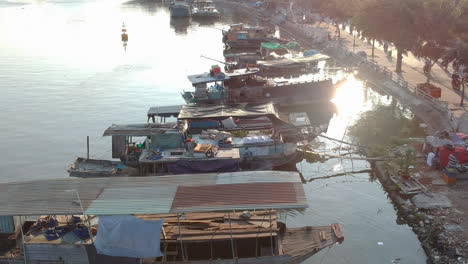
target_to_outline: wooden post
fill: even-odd
[[[179,237],[181,249],[181,253],[183,261],[185,261],[185,256],[184,251],[182,238],[181,231],[180,219],[180,215],[181,214],[177,213],[177,218],[179,233]]]
[[[270,208],[269,216],[270,230],[270,240],[271,246],[270,244],[271,250],[271,255],[274,256],[275,254],[273,248],[273,241],[272,232],[273,234],[272,229],[272,221],[271,217],[272,211]]]
[[[80,203],[80,208],[82,212],[84,218],[88,228],[88,232],[90,236],[91,243],[94,244],[94,242],[91,228],[91,224],[87,215],[85,215],[85,214],[81,199],[79,195],[78,190],[75,190],[76,195],[78,199],[79,205]]]
[[[89,136],[87,136],[87,158],[89,161]]]
[[[234,260],[236,259],[234,247],[234,244],[232,230],[231,223],[230,212],[228,212],[229,227],[230,231],[231,243],[232,255]]]

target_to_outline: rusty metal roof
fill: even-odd
[[[304,191],[301,183],[279,182],[268,183],[264,182],[257,182],[255,183],[227,184],[200,186],[179,186],[175,194],[172,205],[171,211],[178,212],[197,210],[205,208],[210,208],[214,211],[222,210],[227,207],[233,210],[253,209],[257,208],[262,209],[272,209],[289,208],[302,202],[305,197]]]
[[[59,215],[74,214],[106,215],[127,214],[142,214],[188,212],[199,212],[266,209],[307,208],[307,203],[299,174],[295,172],[265,171],[222,173],[175,175],[147,177],[121,177],[78,179],[71,178],[10,183],[0,184],[0,214],[9,216],[55,214]],[[219,201],[208,203],[207,200]]]

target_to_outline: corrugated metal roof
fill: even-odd
[[[174,106],[169,106],[151,107],[148,111],[147,115],[148,117],[159,116],[166,117],[170,117],[172,116],[177,117],[179,113],[183,106],[184,105],[172,105]]]
[[[15,232],[15,228],[13,218],[13,216],[0,216],[0,233],[13,233]]]
[[[213,105],[205,106],[185,105],[182,109],[179,114],[179,119],[203,119],[207,118],[224,119],[227,117],[249,117],[272,116],[276,116],[279,120],[279,114],[273,103],[267,103],[265,104],[248,104],[226,105]]]
[[[104,132],[103,136],[143,136],[154,135],[169,131],[179,131],[173,127],[177,125],[174,123],[168,123],[164,124],[154,123],[145,123],[143,124],[113,125],[111,126]]]
[[[226,75],[232,78],[233,77],[238,77],[248,75],[253,75],[259,72],[259,69],[257,68],[245,68],[241,69],[238,69],[234,70],[231,72],[227,72]]]
[[[86,214],[104,215],[109,214],[118,214],[173,213],[173,201],[177,194],[176,190],[181,186],[194,186],[227,185],[223,188],[238,190],[236,184],[243,184],[251,190],[256,190],[247,198],[260,201],[258,204],[247,204],[243,205],[240,199],[230,207],[227,203],[222,207],[209,205],[184,208],[184,211],[198,212],[213,211],[228,211],[235,208],[246,207],[242,209],[297,208],[306,208],[307,204],[301,185],[283,185],[272,188],[262,185],[252,186],[258,183],[301,183],[300,175],[295,172],[263,171],[249,172],[221,173],[178,175],[147,177],[121,177],[78,179],[59,179],[0,184],[0,215],[80,214],[82,213],[81,205]],[[289,193],[297,198],[297,203],[285,205],[284,203],[262,203],[262,192],[269,192],[278,194]],[[216,196],[209,198],[216,200]],[[302,191],[298,191],[299,186]]]
[[[296,206],[305,200],[305,195],[301,183],[278,182],[268,183],[261,183],[224,184],[204,186],[179,186],[172,204],[171,212],[190,212],[191,210],[202,211],[213,211],[255,209],[288,208]]]

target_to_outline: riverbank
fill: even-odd
[[[418,237],[428,257],[428,263],[465,263],[468,256],[467,239],[468,224],[464,216],[468,211],[468,206],[461,202],[467,197],[468,186],[460,183],[455,186],[449,186],[444,183],[440,172],[432,170],[424,165],[424,157],[421,153],[418,162],[411,165],[415,168],[410,174],[424,186],[424,191],[414,195],[406,195],[389,177],[397,175],[398,169],[389,162],[375,162],[374,165],[378,178],[391,198],[402,220],[410,225]],[[463,116],[455,117],[447,104],[417,95],[414,87],[387,68],[361,57],[350,51],[349,47],[342,39],[324,40],[322,36],[329,33],[329,29],[323,26],[313,27],[283,20],[278,16],[269,18],[272,24],[280,27],[281,32],[296,40],[304,47],[318,50],[330,56],[347,67],[358,67],[359,75],[367,81],[368,85],[377,88],[394,97],[404,106],[411,109],[415,116],[427,125],[427,134],[432,134],[437,131],[450,130],[463,130]],[[224,5],[237,10],[263,21],[268,14],[242,4],[220,1]]]

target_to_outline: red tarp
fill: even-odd
[[[439,146],[441,147],[438,147],[435,154],[440,157],[440,164],[443,169],[447,166],[450,154],[455,153],[455,155],[457,159],[460,164],[468,163],[468,152],[465,148],[461,147],[457,147],[454,149],[449,149],[443,146]]]

